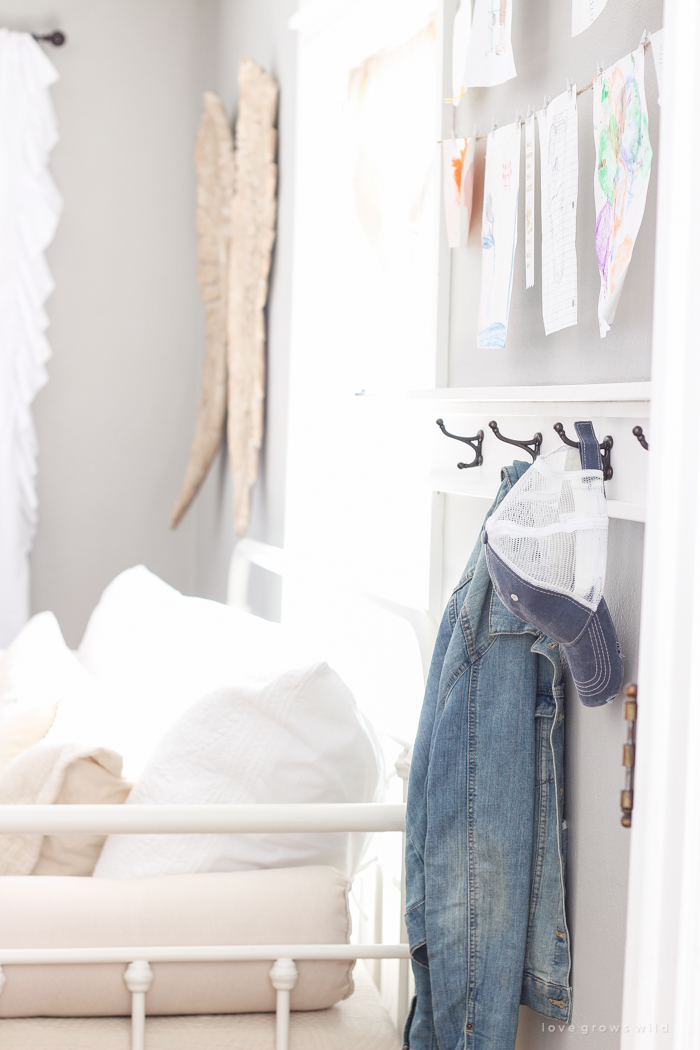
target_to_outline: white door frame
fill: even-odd
[[[636,793],[632,831],[623,1022],[622,1048],[689,1050],[700,1045],[700,521],[698,472],[700,465],[700,337],[697,306],[700,299],[700,201],[698,197],[696,160],[700,166],[700,9],[696,0],[665,0],[665,54],[659,158],[659,180],[652,374],[651,447],[640,650]]]

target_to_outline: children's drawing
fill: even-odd
[[[593,84],[593,107],[596,166],[594,185],[596,212],[595,244],[601,282],[598,310],[600,334],[603,339],[612,325],[644,212],[653,154],[648,131],[648,119],[644,88],[644,49],[641,45],[636,51],[627,56],[595,78]]]
[[[514,60],[511,39],[512,9],[512,0],[475,0],[464,82],[467,87],[491,87],[513,78],[517,75]]]
[[[514,258],[517,241],[517,226],[520,160],[521,126],[519,121],[490,133],[487,142],[482,220],[482,271],[477,346],[481,349],[505,347],[512,288]]]
[[[466,90],[465,72],[471,31],[471,0],[462,0],[454,18],[452,38],[452,98],[454,107],[458,105]]]
[[[664,41],[664,29],[663,28],[650,35],[650,39],[657,77],[658,93],[658,105],[661,106],[662,83],[663,77]]]
[[[449,248],[467,247],[472,208],[474,172],[475,138],[443,139],[443,162],[445,215]]]
[[[535,270],[534,259],[534,215],[535,151],[535,120],[534,113],[530,113],[525,122],[525,235],[526,275],[526,289],[533,287]]]
[[[576,223],[578,188],[578,122],[576,96],[576,85],[568,89],[537,114],[540,144],[542,255],[542,302],[544,326],[547,335],[577,323],[577,278]]]
[[[597,18],[601,13],[607,4],[607,0],[572,0],[572,21],[571,36],[573,37],[585,31]]]

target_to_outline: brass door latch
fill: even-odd
[[[632,817],[634,786],[636,725],[637,715],[637,684],[629,684],[625,690],[625,712],[624,716],[627,723],[627,739],[623,746],[623,766],[625,770],[625,786],[621,792],[621,806],[622,812],[621,823],[623,827],[630,828],[632,823]]]

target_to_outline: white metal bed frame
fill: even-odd
[[[130,806],[108,805],[7,805],[0,807],[0,834],[151,834],[357,832],[405,832],[406,792],[410,760],[409,748],[404,748],[395,765],[403,784],[404,804],[372,803],[153,805]],[[408,970],[409,950],[403,918],[405,899],[403,862],[401,878],[401,944],[341,944],[151,946],[0,949],[0,995],[5,982],[3,965],[125,963],[124,980],[132,998],[132,1050],[145,1050],[145,998],[153,979],[152,962],[272,961],[269,977],[276,994],[276,1050],[289,1050],[290,995],[298,977],[295,960],[399,960],[399,1025],[403,1021],[408,1005],[409,974]],[[250,612],[247,600],[250,566],[257,565],[282,577],[284,568],[284,550],[247,538],[237,541],[230,562],[227,604]],[[426,674],[436,626],[420,618],[422,611],[376,600],[413,624],[421,651]]]
[[[234,833],[403,831],[405,827],[405,805],[380,803],[318,804],[176,805],[151,806],[77,805],[9,805],[0,807],[0,834],[114,833]],[[5,981],[2,971],[3,965],[101,963],[127,963],[123,978],[132,996],[132,1050],[145,1050],[145,997],[153,979],[152,962],[241,961],[271,960],[270,981],[276,992],[276,1050],[289,1050],[290,994],[297,980],[296,960],[408,959],[408,944],[387,944],[213,945],[0,949],[0,995]]]

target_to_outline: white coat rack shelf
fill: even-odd
[[[441,388],[413,392],[410,397],[419,409],[420,425],[431,448],[430,487],[436,492],[493,500],[499,484],[501,467],[516,458],[529,459],[527,452],[499,441],[487,424],[496,419],[501,433],[509,438],[527,440],[537,433],[542,433],[541,453],[546,454],[561,444],[561,439],[553,427],[561,422],[567,435],[574,436],[574,422],[591,419],[600,441],[609,435],[614,439],[611,454],[613,478],[605,483],[610,517],[643,522],[646,516],[646,493],[648,454],[632,431],[635,426],[642,426],[647,440],[653,441],[649,426],[651,387],[650,382],[632,382],[562,386]],[[458,469],[457,462],[473,456],[467,447],[447,438],[435,424],[438,417],[453,435],[474,435],[483,430],[482,464],[471,469]]]

